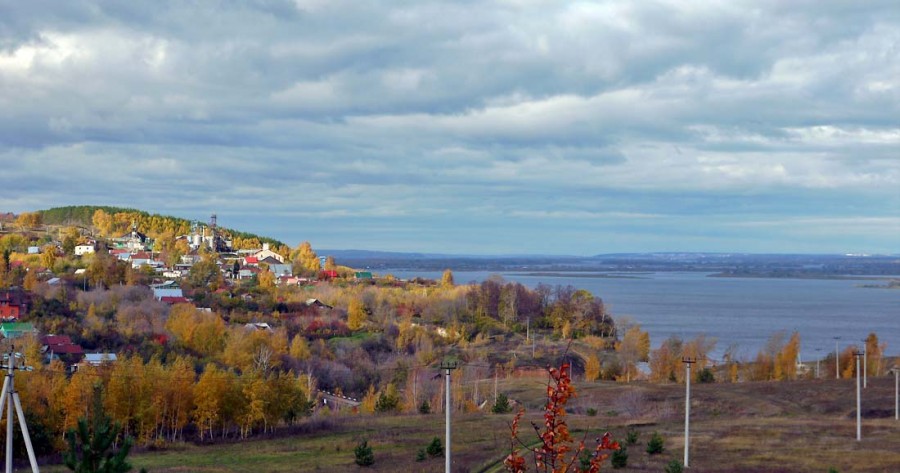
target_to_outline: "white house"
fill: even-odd
[[[81,256],[87,254],[92,254],[95,252],[95,248],[93,244],[84,244],[75,246],[74,251],[75,256]]]

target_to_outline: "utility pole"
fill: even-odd
[[[3,360],[6,365],[0,365],[0,368],[7,368],[7,373],[0,396],[0,418],[2,418],[2,409],[3,401],[7,402],[7,419],[6,460],[5,469],[6,473],[13,473],[13,415],[18,416],[19,425],[25,442],[28,456],[33,473],[39,473],[39,470],[27,426],[19,395],[14,386],[14,370],[27,371],[33,370],[30,366],[26,366],[24,358],[21,354],[13,352],[12,346],[8,355],[4,355]]]
[[[819,379],[819,372],[821,355],[819,353],[821,352],[821,348],[816,348],[815,350],[817,353],[816,358],[817,356],[816,364],[816,368],[815,375],[816,379]]]
[[[685,419],[684,435],[685,439],[684,444],[684,467],[689,468],[689,440],[690,402],[691,365],[697,361],[693,358],[685,357],[682,360],[686,368],[686,373],[685,377],[686,383]]]
[[[834,337],[833,337],[835,341],[835,359],[836,375],[836,379],[840,379],[840,361],[839,356],[838,341],[839,341],[841,337],[840,336],[836,336]]]
[[[442,361],[439,368],[445,371],[445,426],[445,473],[451,473],[451,371],[458,368],[458,362],[452,361]]]
[[[863,358],[863,388],[866,389],[867,387],[867,340],[862,340],[864,345]]]
[[[854,353],[856,364],[856,416],[857,420],[856,437],[856,441],[861,441],[861,405],[860,372],[860,357],[863,354],[857,351]]]
[[[900,368],[895,367],[890,370],[895,376],[895,420],[900,420]]]

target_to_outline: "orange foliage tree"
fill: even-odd
[[[520,421],[524,415],[524,409],[520,410],[511,424],[511,452],[503,462],[508,472],[521,473],[527,470],[527,459],[519,454],[520,447],[530,452],[537,471],[557,473],[578,472],[598,473],[602,464],[609,456],[608,452],[619,449],[618,442],[613,442],[609,432],[597,439],[597,445],[591,456],[587,468],[581,465],[579,458],[586,448],[583,438],[575,447],[565,419],[565,406],[570,398],[576,395],[569,374],[569,364],[564,362],[559,369],[548,368],[549,378],[547,386],[547,402],[544,409],[544,420],[543,427],[531,422],[540,443],[534,447],[530,447],[520,439],[518,430]]]

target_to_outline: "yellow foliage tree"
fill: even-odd
[[[585,364],[585,380],[590,382],[599,379],[601,371],[601,365],[600,361],[598,357],[595,353],[591,353],[588,357]]]
[[[347,326],[352,330],[359,330],[367,320],[368,315],[365,306],[359,298],[354,297],[354,298],[350,300],[348,308],[348,319]]]
[[[295,359],[303,361],[309,359],[311,355],[307,340],[302,334],[296,334],[291,342],[289,353]]]

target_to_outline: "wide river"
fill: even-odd
[[[775,332],[784,331],[786,341],[792,331],[799,332],[801,339],[801,359],[811,360],[834,352],[836,335],[841,349],[852,343],[859,345],[869,332],[875,332],[882,342],[886,342],[888,355],[900,355],[900,290],[860,287],[867,284],[886,284],[886,280],[836,280],[708,277],[707,273],[687,272],[627,273],[617,277],[591,277],[583,273],[532,274],[517,272],[453,272],[456,283],[479,282],[493,275],[499,275],[508,281],[515,281],[532,288],[541,282],[552,286],[568,285],[587,290],[603,300],[616,321],[628,316],[649,332],[653,349],[672,334],[688,340],[701,333],[718,340],[712,355],[718,359],[729,346],[735,345],[739,355],[751,360]],[[440,271],[381,271],[403,279],[417,276],[440,280]]]

